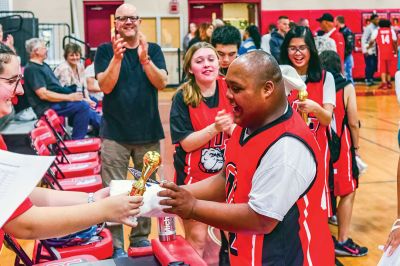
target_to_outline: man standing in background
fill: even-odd
[[[370,18],[370,23],[365,28],[362,37],[362,51],[364,56],[365,64],[365,81],[367,86],[375,85],[374,84],[374,77],[373,79],[374,74],[377,69],[377,59],[376,46],[375,44],[369,48],[368,47],[371,40],[372,32],[377,29],[378,29],[379,18],[377,14],[373,13]]]
[[[354,82],[352,74],[352,70],[354,66],[354,59],[352,53],[355,44],[354,39],[354,34],[345,24],[345,20],[343,16],[337,16],[335,20],[336,25],[341,33],[343,34],[344,39],[345,43],[344,60],[344,67],[346,78],[346,79],[350,81],[354,84]]]
[[[280,51],[282,43],[286,34],[289,30],[289,18],[286,16],[280,16],[277,23],[277,31],[274,31],[271,33],[270,48],[271,55],[278,61],[278,64],[280,61]]]
[[[108,186],[112,179],[126,179],[129,159],[132,158],[135,168],[141,169],[143,165],[143,155],[148,151],[160,151],[160,145],[159,140],[164,137],[158,106],[158,91],[164,88],[167,83],[167,74],[165,60],[160,47],[154,43],[147,43],[144,35],[138,30],[141,23],[136,7],[130,4],[122,4],[115,12],[115,25],[116,33],[111,42],[103,44],[98,48],[95,59],[95,71],[101,89],[104,93],[103,108],[103,118],[100,133],[103,139],[101,152],[103,184]],[[142,247],[151,245],[147,239],[150,232],[151,224],[150,218],[138,218],[138,227],[132,230],[130,237],[130,247]],[[126,255],[123,249],[123,237],[122,226],[115,226],[111,229],[113,234],[114,252],[115,257]]]

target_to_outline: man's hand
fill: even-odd
[[[148,44],[146,40],[146,37],[142,32],[138,32],[139,39],[139,43],[138,50],[139,61],[142,62],[146,61],[148,58]]]
[[[107,221],[126,224],[127,225],[133,227],[137,226],[137,222],[136,222],[131,218],[139,214],[140,211],[139,208],[143,203],[143,196],[133,196],[119,195],[117,196],[112,196],[102,200],[106,202],[102,208]]]
[[[215,118],[215,127],[218,132],[225,132],[230,133],[231,127],[233,123],[233,119],[231,114],[226,112],[225,110],[221,110],[220,112],[219,110]]]
[[[171,199],[164,199],[160,201],[160,205],[168,206],[170,207],[163,210],[164,212],[178,215],[179,216],[184,219],[192,219],[193,211],[197,201],[190,192],[178,186],[172,182],[167,182],[165,183],[161,183],[160,186],[166,189],[158,193],[158,196],[163,197],[168,197]]]
[[[118,60],[122,60],[124,53],[126,49],[125,47],[126,43],[122,37],[118,34],[117,35],[112,37],[112,45],[114,54],[114,58]]]
[[[82,101],[83,99],[83,97],[82,92],[73,92],[75,93],[68,94],[70,101]]]

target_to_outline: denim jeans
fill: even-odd
[[[354,67],[354,59],[352,54],[351,54],[347,56],[344,61],[344,65],[345,75],[346,79],[350,81],[354,84],[353,76],[352,75],[352,71]]]
[[[365,79],[372,82],[374,74],[376,72],[377,68],[377,56],[373,54],[372,55],[364,54],[365,64]]]
[[[52,104],[51,107],[58,115],[68,117],[72,123],[73,130],[72,131],[72,139],[82,139],[86,136],[89,124],[93,126],[95,129],[99,129],[101,120],[101,116],[89,107],[88,103],[84,101],[75,101],[73,102],[61,102]]]

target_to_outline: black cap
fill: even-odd
[[[320,22],[325,21],[327,21],[334,22],[334,18],[331,14],[327,13],[324,13],[320,18],[316,19],[316,20]]]
[[[380,17],[375,13],[373,13],[370,18],[370,20],[374,20],[375,18]]]

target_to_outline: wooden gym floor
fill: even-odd
[[[397,202],[396,197],[396,180],[397,162],[399,158],[399,148],[397,142],[397,133],[399,126],[400,116],[399,107],[393,90],[382,92],[376,90],[376,86],[368,88],[360,84],[357,88],[358,111],[362,126],[360,132],[360,152],[363,159],[368,165],[368,171],[360,177],[360,182],[355,201],[350,235],[358,244],[369,247],[369,253],[366,257],[354,258],[339,258],[340,262],[347,266],[368,266],[377,265],[382,253],[378,249],[378,245],[384,244],[392,224],[396,217]],[[172,159],[173,147],[170,140],[169,119],[169,113],[172,91],[161,92],[159,106],[166,137],[162,144],[163,169],[164,175],[167,179],[172,179],[173,170]],[[211,265],[218,265],[217,251],[218,247],[210,240],[206,254],[206,261]],[[0,265],[13,265],[14,254],[3,246],[0,256]],[[28,254],[32,253],[33,241],[20,241]],[[150,238],[157,237],[156,223],[154,220]],[[183,229],[177,221],[177,230],[179,234],[183,234]],[[331,226],[332,233],[336,234],[338,228]],[[125,242],[126,248],[129,244],[126,236]],[[127,236],[129,230],[125,230]]]

